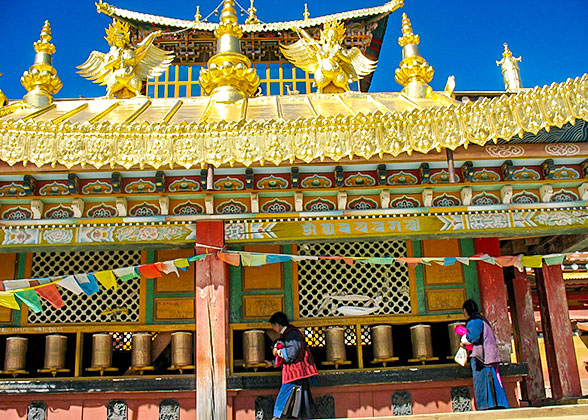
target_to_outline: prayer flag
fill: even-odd
[[[362,262],[366,262],[378,265],[388,265],[393,263],[394,262],[394,258],[379,257],[370,257],[364,260],[359,260]]]
[[[252,254],[248,252],[240,252],[241,264],[244,266],[251,266],[252,258]]]
[[[9,290],[22,289],[31,287],[30,280],[26,279],[18,279],[16,280],[6,280],[3,282],[4,288],[4,290],[9,291]]]
[[[235,266],[239,266],[240,264],[240,255],[237,253],[230,253],[218,252],[217,255],[220,260],[228,264]]]
[[[141,265],[137,267],[139,271],[144,277],[149,278],[156,278],[163,277],[163,274],[156,268],[154,264],[144,264],[146,265]]]
[[[201,254],[193,256],[187,258],[188,262],[193,262],[204,258],[208,255],[206,254]]]
[[[121,268],[115,269],[113,271],[114,273],[120,280],[125,282],[134,278],[139,278],[140,276],[138,272],[137,274],[136,267],[123,267],[125,268]]]
[[[469,266],[470,262],[470,258],[468,257],[456,257],[456,260],[462,264],[467,265]]]
[[[83,291],[79,284],[78,283],[75,279],[74,276],[67,276],[58,282],[57,284],[62,287],[68,290],[77,295],[81,294]]]
[[[446,266],[450,266],[455,264],[457,260],[456,257],[448,257],[444,258],[444,265]]]
[[[267,260],[265,254],[252,254],[251,257],[251,266],[260,266],[265,265]]]
[[[99,282],[104,286],[105,290],[110,290],[108,289],[114,288],[115,290],[118,289],[118,284],[117,286],[116,278],[112,270],[104,270],[106,271],[102,271],[94,273],[94,275]]]
[[[43,309],[39,296],[34,289],[22,290],[24,291],[15,292],[15,296],[24,303],[35,313],[41,313]]]
[[[178,270],[173,261],[164,261],[166,262],[159,263],[158,269],[164,273],[166,274],[175,273],[178,278],[179,274]]]
[[[489,264],[496,265],[496,261],[495,258],[490,256],[486,254],[484,254],[480,256],[480,260],[484,262]]]
[[[94,276],[90,274],[91,275],[85,274],[81,274],[79,275],[75,275],[74,277],[82,289],[85,294],[89,296],[100,291],[96,280]]]
[[[189,266],[189,263],[187,258],[180,258],[178,259],[173,260],[173,261],[176,266],[177,267],[184,270]]]
[[[352,258],[343,258],[344,262],[350,266],[353,266],[354,263],[354,259]]]
[[[55,284],[49,284],[44,286],[34,289],[39,295],[50,303],[53,308],[58,309],[64,307],[65,305],[61,297],[61,295]]]
[[[0,292],[0,305],[3,306],[7,307],[11,309],[20,310],[20,306],[16,300],[14,293],[8,292]]]
[[[499,257],[495,257],[495,260],[496,264],[502,267],[516,266],[517,265],[519,261],[518,257],[514,256],[497,256]]]
[[[543,257],[541,256],[523,256],[522,258],[522,262],[524,267],[536,268],[540,268],[542,267],[542,263]]]
[[[544,258],[545,264],[549,266],[556,265],[561,265],[565,259],[565,255],[556,255],[554,256],[545,256]]]
[[[291,261],[291,257],[287,255],[275,255],[270,254],[266,255],[266,262],[267,264],[276,263],[286,262]]]

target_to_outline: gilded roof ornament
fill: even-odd
[[[254,6],[254,0],[250,0],[250,8],[247,10],[248,16],[247,20],[246,18],[245,24],[256,24],[261,23],[256,15],[257,10]]]
[[[504,43],[504,49],[501,60],[496,62],[497,65],[501,66],[502,73],[504,81],[505,90],[509,92],[515,92],[520,90],[523,88],[518,64],[522,59],[522,57],[513,57],[512,53],[509,48],[507,43]]]
[[[310,18],[310,14],[308,9],[308,5],[306,2],[304,6],[304,11],[303,16],[304,20],[308,20]]]
[[[161,49],[153,45],[153,40],[161,35],[160,31],[153,32],[134,48],[130,43],[129,24],[116,20],[106,30],[106,39],[111,47],[108,53],[93,51],[85,62],[78,67],[80,75],[96,83],[107,86],[107,97],[120,99],[131,98],[140,94],[143,80],[161,75],[173,60],[174,54]]]
[[[52,65],[52,54],[55,53],[55,46],[49,42],[52,40],[50,24],[48,20],[46,20],[41,32],[40,39],[33,44],[36,52],[34,64],[28,70],[24,72],[21,81],[22,84],[28,92],[24,97],[24,100],[27,105],[40,108],[51,104],[54,101],[52,95],[56,94],[62,87],[62,83],[60,79],[57,75],[57,71]]]
[[[109,4],[100,0],[96,3],[95,3],[97,10],[98,13],[103,13],[107,15],[108,16],[112,17],[115,11],[115,8]]]
[[[0,107],[3,107],[7,102],[7,98],[0,88]],[[2,76],[2,73],[0,73],[0,76]]]
[[[201,6],[197,5],[196,12],[194,16],[194,20],[197,22],[200,22],[202,18],[202,16],[200,12],[200,7]]]
[[[420,37],[413,32],[410,20],[404,12],[402,20],[402,36],[398,40],[398,44],[403,47],[402,54],[402,59],[398,68],[395,72],[395,80],[404,87],[402,92],[408,96],[414,98],[423,98],[432,95],[432,89],[428,84],[432,79],[435,71],[419,53],[418,45],[420,42]]]
[[[309,73],[314,73],[314,82],[320,93],[335,93],[349,91],[349,83],[358,80],[374,71],[378,62],[366,58],[357,47],[346,49],[342,46],[345,38],[345,27],[340,21],[329,21],[323,25],[319,41],[315,40],[303,29],[294,27],[293,30],[297,32],[300,37],[298,41],[290,45],[280,45],[281,53],[297,67]]]
[[[241,53],[240,39],[243,33],[237,19],[234,0],[224,0],[223,8],[220,17],[220,23],[215,31],[217,42],[216,54],[210,58],[207,64],[207,68],[202,68],[199,79],[201,88],[217,102],[228,103],[233,103],[253,95],[257,92],[260,82],[259,78],[249,59]]]

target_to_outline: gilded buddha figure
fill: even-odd
[[[349,91],[349,82],[357,81],[375,70],[377,62],[366,58],[358,48],[345,49],[342,44],[345,37],[345,28],[343,24],[337,21],[325,23],[321,32],[319,41],[315,40],[304,30],[300,28],[294,28],[300,37],[298,41],[290,45],[280,45],[281,50],[284,56],[297,67],[314,75],[315,83],[320,93],[328,93]]]
[[[85,62],[78,67],[82,76],[97,83],[107,86],[107,97],[123,99],[140,95],[143,80],[161,75],[173,60],[173,53],[165,51],[153,45],[153,40],[161,35],[160,31],[153,32],[135,47],[130,45],[129,25],[117,20],[105,30],[107,34],[105,38],[111,47],[108,53],[102,53],[98,51],[93,51]]]

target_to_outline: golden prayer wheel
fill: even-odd
[[[331,327],[326,330],[326,345],[327,361],[342,361],[346,360],[345,341],[345,332],[344,328],[338,327]]]
[[[455,355],[460,347],[460,342],[461,338],[462,337],[455,333],[456,326],[457,327],[461,325],[463,326],[466,324],[463,322],[456,322],[448,324],[448,329],[451,355]]]
[[[265,356],[265,342],[264,331],[260,330],[250,330],[244,332],[243,343],[243,350],[244,360],[245,364],[251,365],[258,364],[264,362]]]
[[[371,328],[371,332],[374,356],[374,358],[379,359],[387,359],[392,357],[393,353],[392,326],[388,325],[379,325]]]
[[[113,339],[110,334],[102,333],[93,334],[92,366],[92,368],[110,368],[112,364],[113,343]]]
[[[45,342],[45,348],[44,369],[63,369],[65,366],[65,360],[67,345],[67,336],[52,334],[54,335],[47,335]]]
[[[152,337],[151,333],[143,332],[138,333],[134,333],[132,336],[132,358],[131,363],[133,367],[143,367],[150,366],[152,361],[151,358],[151,353]]]
[[[25,368],[27,347],[28,345],[28,338],[20,337],[8,337],[6,340],[6,348],[4,370],[7,371],[11,371],[24,370]]]
[[[192,333],[188,332],[175,332],[171,334],[172,346],[172,365],[176,367],[188,366],[192,364],[193,347],[192,340]]]
[[[431,329],[430,325],[419,324],[411,327],[410,326],[413,355],[415,359],[425,358],[429,358],[433,356],[433,350],[431,334]]]

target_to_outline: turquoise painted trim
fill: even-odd
[[[272,290],[248,290],[242,294],[248,296],[255,295],[281,295],[284,293],[283,290],[279,289],[274,289]]]
[[[480,302],[478,279],[476,265],[473,261],[468,265],[463,265],[463,268],[466,286],[466,295],[468,299],[474,299],[475,301]],[[473,239],[470,238],[460,239],[461,253],[464,257],[468,257],[474,255],[474,248]]]
[[[415,276],[417,293],[418,315],[426,314],[426,307],[424,285],[424,270],[422,264],[418,264],[415,268]],[[422,257],[422,248],[421,241],[413,241],[413,251],[414,257]]]
[[[194,294],[189,292],[183,292],[163,293],[155,293],[153,290],[153,298],[194,298]],[[154,279],[150,279],[153,280],[154,282]]]
[[[426,290],[441,289],[453,289],[464,288],[463,284],[453,284],[455,285],[447,284],[443,284],[441,285],[434,285],[426,286]]]
[[[155,279],[149,278],[145,278],[146,290],[146,296],[145,300],[146,304],[145,313],[145,324],[153,324],[154,322],[153,310],[154,306],[153,298],[154,298]],[[156,256],[155,250],[146,250],[146,263],[149,264],[155,262]]]
[[[284,300],[285,312],[290,320],[294,319],[293,286],[293,261],[290,261],[283,263],[283,267],[284,291]],[[284,245],[282,248],[282,252],[286,254],[292,254],[292,245]]]
[[[229,265],[229,323],[237,323],[242,322],[242,271],[241,266],[237,266]],[[231,250],[240,250],[242,247],[230,247]]]

